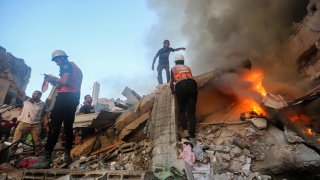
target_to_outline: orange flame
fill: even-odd
[[[263,97],[266,96],[267,92],[263,86],[262,81],[264,77],[263,71],[258,69],[254,69],[247,72],[241,75],[243,76],[241,77],[243,80],[251,83],[251,89],[259,94]],[[241,106],[243,110],[252,111],[253,111],[260,115],[263,114],[265,115],[266,113],[259,103],[258,103],[252,98],[246,98],[243,100],[244,99],[239,100],[241,101]]]
[[[243,100],[242,104],[246,107],[250,108],[249,110],[253,111],[259,114],[266,114],[266,113],[257,102],[253,101],[255,100],[245,99],[247,100]]]
[[[308,124],[310,122],[311,118],[305,115],[301,114],[297,114],[289,116],[289,118],[292,123],[299,122],[303,122],[304,124]]]
[[[316,135],[315,134],[314,130],[310,128],[306,128],[305,130],[305,134],[306,134],[310,136]]]
[[[264,75],[262,71],[260,70],[251,70],[251,71],[245,74],[244,73],[243,79],[246,81],[248,81],[252,83],[253,85],[253,89],[264,97],[265,95],[266,97],[267,92],[263,86],[262,81],[264,77]]]

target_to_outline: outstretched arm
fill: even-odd
[[[154,65],[156,60],[159,55],[158,53],[157,53],[153,60],[152,67],[151,69],[154,70]]]
[[[182,50],[186,50],[186,48],[182,47],[180,48],[176,48],[173,50],[177,51]]]

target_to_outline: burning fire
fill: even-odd
[[[265,95],[266,97],[267,92],[263,86],[262,81],[264,77],[264,75],[262,71],[260,70],[254,69],[256,70],[252,70],[245,74],[244,74],[242,78],[246,81],[248,81],[252,83],[253,85],[253,90],[257,92],[264,97]]]
[[[262,71],[257,69],[253,69],[249,71],[247,71],[244,75],[243,73],[241,78],[245,81],[249,82],[252,84],[251,89],[252,91],[256,92],[262,96],[262,97],[266,96],[267,92],[263,86],[262,81],[264,77],[264,75]],[[250,97],[245,97],[247,98],[240,98],[240,106],[243,111],[247,111],[248,112],[252,111],[258,114],[259,115],[266,115],[266,113],[265,111],[255,99]]]
[[[265,115],[266,113],[258,103],[253,100],[249,99],[246,99],[242,101],[240,106],[241,106],[243,110],[249,111],[253,111],[257,113],[259,115],[263,114]]]
[[[306,128],[305,130],[305,134],[309,135],[310,136],[314,136],[316,134],[313,129],[309,128]]]
[[[304,122],[302,123],[307,124],[309,123],[311,119],[310,117],[303,114],[296,114],[289,116],[289,118],[292,123],[299,122]]]

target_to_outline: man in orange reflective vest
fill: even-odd
[[[189,67],[184,64],[184,56],[179,54],[175,56],[175,61],[176,65],[171,68],[171,79],[170,83],[171,89],[173,94],[176,94],[179,110],[179,115],[178,119],[184,131],[184,136],[189,137],[192,144],[196,144],[195,134],[196,126],[196,118],[195,114],[196,110],[196,105],[198,93],[197,88],[197,84],[193,77],[192,73]],[[187,112],[187,118],[185,117]]]
[[[55,50],[52,54],[52,59],[60,68],[60,78],[49,75],[45,75],[45,80],[51,83],[56,85],[58,89],[58,95],[56,96],[56,100],[50,116],[51,121],[49,123],[49,130],[46,144],[45,145],[45,150],[42,156],[40,156],[39,161],[32,165],[33,168],[50,168],[51,160],[51,155],[53,151],[54,147],[57,142],[62,124],[64,122],[63,126],[66,143],[65,145],[64,162],[68,164],[72,162],[70,152],[72,148],[73,142],[73,124],[75,116],[76,109],[79,103],[80,97],[80,92],[82,81],[82,73],[80,69],[73,62],[69,62],[68,57],[64,51],[60,50]]]

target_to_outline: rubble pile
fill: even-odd
[[[150,142],[146,140],[137,143],[127,143],[123,144],[116,148],[112,148],[110,151],[96,155],[87,156],[82,156],[76,161],[69,165],[68,168],[73,169],[92,170],[90,171],[97,170],[109,170],[113,171],[118,170],[139,171],[144,170],[148,170],[149,166],[146,162],[150,162],[151,156],[151,149]],[[53,168],[59,168],[64,164],[61,164],[63,155],[61,154],[59,155],[57,154]]]
[[[195,177],[199,176],[198,170],[200,165],[203,174],[203,169],[207,169],[207,176],[220,179],[252,179],[256,178],[261,179],[271,179],[271,177],[266,175],[262,175],[257,172],[251,171],[252,160],[264,160],[265,156],[264,151],[272,146],[263,141],[264,130],[260,130],[248,122],[241,125],[207,125],[209,126],[199,125],[197,128],[197,145],[192,148],[192,152],[195,154],[195,160],[193,175]],[[177,150],[181,153],[182,149]]]
[[[272,179],[276,178],[276,174],[280,174],[291,169],[308,172],[313,175],[312,177],[320,176],[311,170],[318,167],[320,158],[319,154],[314,151],[303,144],[300,144],[304,141],[297,141],[292,142],[293,135],[288,136],[288,129],[284,132],[280,130],[272,125],[267,125],[267,120],[262,118],[253,118],[246,121],[242,124],[234,124],[236,123],[213,125],[207,125],[199,124],[197,128],[197,144],[191,149],[194,156],[194,161],[188,161],[182,156],[183,159],[192,166],[192,174],[195,179],[260,179]],[[183,145],[178,146],[178,154],[183,153],[184,149],[190,142],[182,140]],[[295,133],[295,140],[299,137]],[[288,174],[284,177],[291,177]]]
[[[118,156],[109,160],[108,160],[106,164],[109,170],[126,170],[135,171],[148,170],[150,166],[151,158],[151,153],[152,149],[149,141],[145,140],[137,144],[135,144],[133,148],[125,151],[121,147],[120,150],[116,153],[118,153]]]

